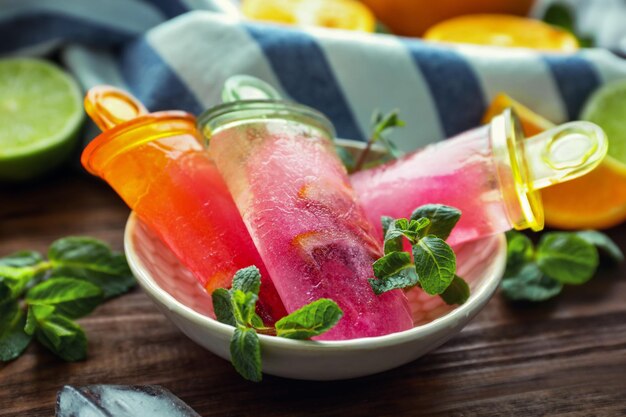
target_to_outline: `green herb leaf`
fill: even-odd
[[[551,278],[544,276],[536,263],[531,262],[523,265],[514,276],[505,276],[501,284],[501,289],[503,294],[507,299],[516,301],[521,300],[537,302],[549,299],[559,294],[563,288],[563,284]]]
[[[582,238],[572,233],[554,232],[544,234],[538,246],[536,255],[537,263],[542,272],[547,276],[565,284],[573,284],[577,285],[587,282],[594,274],[598,266],[599,260],[598,252],[596,248]]]
[[[100,288],[86,281],[72,278],[63,278],[59,277],[42,282],[29,290],[26,296],[27,303],[31,304],[48,305],[55,306],[57,312],[69,318],[77,318],[82,317],[92,312],[103,300],[103,293]]]
[[[62,266],[88,269],[105,273],[115,275],[125,272],[126,268],[125,262],[120,262],[121,259],[112,257],[112,252],[108,245],[96,239],[85,237],[67,237],[58,240],[53,243],[49,249],[48,256],[54,266]]]
[[[0,259],[0,266],[5,266],[19,268],[37,265],[44,260],[41,254],[37,252],[33,251],[20,251],[1,258]]]
[[[250,323],[254,328],[264,328],[265,326],[264,322],[263,321],[259,315],[255,313],[252,317]]]
[[[377,278],[382,279],[392,276],[404,269],[413,267],[409,253],[403,252],[392,252],[375,261],[373,265],[374,274]]]
[[[261,353],[261,348],[259,339],[255,330],[247,328],[236,328],[230,343],[230,347],[231,361],[238,373],[246,379],[254,382],[258,382],[262,380]]]
[[[381,221],[383,233],[383,236],[386,236],[388,230],[394,221],[394,220],[392,217],[388,216],[381,216]]]
[[[564,4],[560,3],[554,3],[549,6],[546,10],[544,16],[542,20],[547,23],[552,25],[557,26],[566,30],[573,33],[574,27],[574,17],[572,12],[569,7]]]
[[[250,267],[243,268],[237,271],[234,276],[232,282],[232,291],[240,290],[243,292],[251,292],[258,295],[261,283],[261,275],[259,269],[255,266],[248,266]]]
[[[402,242],[402,238],[403,236],[407,238],[411,244],[415,244],[418,239],[424,235],[424,231],[427,230],[430,224],[430,220],[425,218],[421,218],[416,220],[399,219],[395,220],[389,224],[385,237],[384,250],[386,254],[396,251],[401,251],[403,247]]]
[[[32,336],[35,332],[37,324],[37,320],[34,313],[33,308],[33,306],[29,306],[28,310],[27,311],[27,315],[25,324],[24,329],[25,333]]]
[[[258,296],[251,292],[244,292],[240,290],[231,291],[231,301],[233,308],[233,315],[237,325],[244,326],[251,324],[252,318],[255,314],[255,309]]]
[[[507,241],[507,262],[505,276],[513,275],[525,264],[533,260],[534,256],[534,249],[532,241],[525,235],[516,231],[510,231],[506,233]]]
[[[460,305],[466,302],[470,295],[470,290],[469,286],[466,281],[459,276],[455,275],[453,280],[443,293],[440,294],[440,297],[449,305],[458,304]]]
[[[55,354],[65,360],[71,362],[81,360],[86,357],[87,347],[87,341],[86,336],[83,330],[78,324],[67,318],[58,314],[51,314],[43,320],[37,318],[37,325],[36,336],[38,341]],[[38,313],[35,313],[36,318]]]
[[[417,244],[413,246],[413,253],[414,261],[420,284],[427,294],[434,295],[443,293],[455,277],[456,269],[456,257],[453,251],[447,243],[442,239],[432,235],[428,235],[421,239]]]
[[[620,249],[609,236],[601,232],[593,230],[578,231],[576,234],[578,236],[587,242],[593,245],[603,254],[616,263],[624,262],[624,255]]]
[[[24,330],[26,322],[26,318],[17,301],[4,303],[0,305],[0,361],[5,362],[10,361],[20,356],[27,347],[32,339],[32,336],[28,335]]]
[[[123,254],[112,252],[108,245],[98,240],[84,237],[68,237],[54,242],[50,248],[48,256],[53,265],[52,275],[69,277],[84,280],[98,286],[103,290],[105,300],[126,292],[136,284]]]
[[[370,279],[369,282],[375,294],[379,295],[385,292],[395,289],[402,289],[412,287],[418,284],[418,277],[413,264],[408,253],[404,252],[392,252],[379,259],[373,264],[374,274],[378,279]]]
[[[14,300],[18,297],[23,281],[12,277],[0,276],[0,304],[5,302]]]
[[[408,268],[400,271],[396,274],[382,279],[369,279],[370,286],[376,295],[378,295],[396,289],[400,289],[411,288],[419,283],[419,279],[415,268]]]
[[[422,218],[426,218],[430,220],[430,226],[423,231],[423,235],[431,234],[443,240],[447,239],[461,216],[461,211],[456,208],[439,204],[429,204],[416,208],[411,216],[411,220],[416,220]]]
[[[337,154],[348,172],[348,173],[352,173],[354,171],[356,162],[354,156],[346,149],[342,146],[336,144],[335,149]]]
[[[89,269],[61,266],[63,267],[56,267],[52,270],[51,277],[55,278],[60,277],[69,277],[85,281],[98,286],[103,292],[104,299],[107,300],[125,293],[132,289],[137,284],[129,268],[126,273],[115,275]],[[123,255],[119,255],[119,259],[126,261]]]
[[[327,331],[337,324],[343,315],[343,312],[335,302],[329,299],[319,299],[295,311],[279,320],[276,325],[277,336],[292,339],[307,339],[321,334]]]
[[[393,128],[405,126],[405,123],[399,117],[399,113],[397,109],[395,109],[386,114],[381,113],[379,110],[375,110],[372,115],[372,119],[371,122],[373,126],[374,136],[378,137],[385,132]]]
[[[218,321],[227,325],[236,326],[235,318],[233,314],[233,308],[231,299],[231,295],[229,291],[223,288],[217,288],[212,294],[212,299],[214,312]]]
[[[46,320],[49,316],[53,314],[55,310],[55,307],[50,305],[45,305],[33,305],[29,306],[29,313],[32,313],[32,317],[34,318],[35,322]]]

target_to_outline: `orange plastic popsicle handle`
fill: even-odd
[[[87,93],[84,100],[85,110],[102,131],[106,131],[118,125],[148,113],[147,109],[134,97],[123,90],[107,85],[102,85],[91,88]]]

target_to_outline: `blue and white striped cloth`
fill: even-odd
[[[371,112],[375,109],[386,111],[397,108],[408,127],[394,131],[393,138],[400,148],[408,150],[448,137],[477,125],[491,99],[499,92],[505,92],[555,122],[575,119],[589,94],[605,82],[626,77],[626,61],[605,49],[588,49],[574,55],[542,54],[530,51],[463,45],[440,45],[399,37],[320,29],[299,29],[246,22],[240,19],[227,0],[28,0],[12,1],[0,0],[0,54],[40,54],[61,48],[61,61],[74,72],[85,88],[104,82],[128,89],[152,110],[182,109],[196,114],[218,103],[224,80],[234,74],[250,74],[271,83],[286,97],[321,110],[333,121],[340,137],[363,140],[368,136]]]

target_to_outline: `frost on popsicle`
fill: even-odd
[[[453,250],[445,241],[460,218],[461,213],[457,208],[436,204],[429,204],[416,208],[409,219],[393,219],[389,217],[382,217],[384,239],[384,255],[373,264],[375,279],[370,279],[370,284],[377,295],[395,289],[403,289],[419,286],[429,295],[438,295],[448,304],[463,304],[469,296],[469,287],[465,281],[456,275],[456,257]],[[414,260],[412,262],[410,253],[403,251],[404,239],[409,242]]]

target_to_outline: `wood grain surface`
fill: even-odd
[[[204,416],[291,416],[426,415],[459,416],[489,415],[506,416],[564,415],[571,416],[626,416],[626,266],[617,267],[603,267],[595,279],[583,287],[569,287],[554,301],[534,306],[507,304],[498,293],[471,324],[459,335],[435,351],[412,363],[392,371],[361,379],[325,383],[296,381],[267,376],[261,384],[247,383],[235,373],[230,364],[195,345],[166,320],[139,289],[99,307],[91,316],[80,320],[89,337],[89,356],[87,361],[65,364],[34,342],[18,360],[0,366],[0,416],[53,416],[56,392],[65,384],[160,384],[173,392]],[[78,173],[64,172],[32,185],[0,189],[0,256],[21,249],[45,250],[53,240],[66,235],[89,235],[105,240],[121,251],[123,230],[129,210],[105,184]],[[609,231],[622,248],[626,248],[626,225]]]

